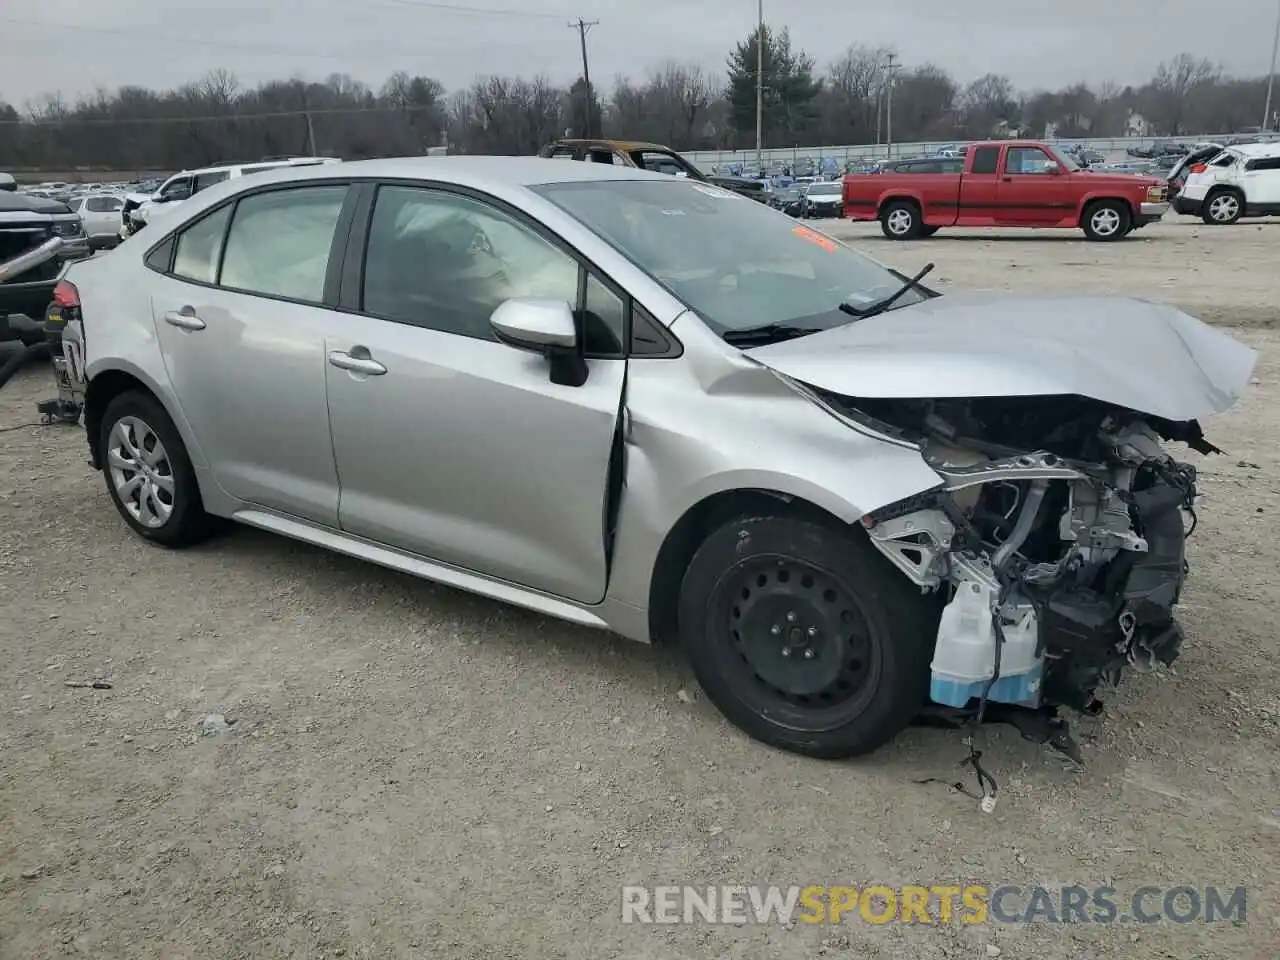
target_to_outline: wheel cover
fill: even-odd
[[[1097,210],[1091,216],[1090,221],[1093,231],[1100,236],[1110,236],[1116,233],[1120,227],[1121,219],[1120,214],[1112,208],[1105,207]]]
[[[897,209],[889,213],[886,221],[891,232],[897,235],[904,235],[910,231],[913,223],[913,218],[909,211],[901,209]]]
[[[1239,200],[1233,194],[1223,194],[1213,198],[1210,204],[1209,211],[1212,219],[1222,221],[1233,219],[1237,214],[1239,207]]]
[[[738,695],[754,709],[788,725],[815,728],[844,724],[864,710],[880,678],[880,659],[872,628],[856,597],[841,579],[820,568],[790,556],[752,557],[727,571],[713,596],[711,629],[729,648],[725,651]]]
[[[164,446],[153,429],[138,417],[126,416],[117,421],[110,432],[107,453],[107,462],[112,484],[121,503],[132,518],[145,527],[154,529],[163,526],[172,515],[175,489],[173,469]]]

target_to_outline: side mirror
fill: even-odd
[[[677,178],[688,178],[689,176],[688,171],[678,170],[674,173]]]
[[[551,363],[551,382],[568,386],[580,386],[586,381],[588,372],[571,307],[567,301],[538,298],[512,298],[501,303],[490,316],[490,325],[499,341],[515,348],[541,354]]]
[[[1053,176],[1061,175],[1063,171],[1062,167],[1059,164],[1051,163],[1046,166],[1046,173]]]

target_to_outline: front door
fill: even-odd
[[[1076,205],[1070,175],[1059,164],[1057,159],[1038,146],[1009,146],[1005,153],[1004,168],[998,192],[999,223],[1010,225],[1035,226],[1055,226],[1074,211]]]
[[[325,337],[351,323],[352,318],[322,306],[331,245],[347,191],[346,185],[316,185],[255,194],[217,209],[178,234],[172,266],[152,297],[155,328],[166,368],[182,409],[220,487],[233,497],[336,528],[338,492],[325,395]]]
[[[588,381],[579,387],[552,384],[545,358],[498,343],[487,322],[494,308],[510,296],[547,297],[579,303],[584,272],[571,255],[523,221],[479,199],[424,187],[383,186],[377,190],[360,291],[342,290],[363,316],[358,330],[326,338],[329,411],[341,490],[339,516],[345,531],[425,557],[579,602],[599,602],[606,588],[605,526],[609,468],[624,383],[625,359],[590,359]]]

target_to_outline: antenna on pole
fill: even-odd
[[[569,23],[569,28],[579,31],[583,71],[583,78],[585,90],[585,129],[583,136],[589,138],[593,136],[593,96],[589,72],[586,36],[591,27],[599,24],[599,20],[587,21],[579,17],[577,20]]]

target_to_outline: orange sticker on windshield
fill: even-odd
[[[810,228],[803,226],[797,226],[792,230],[795,235],[815,244],[821,247],[828,252],[833,252],[837,249],[837,245],[833,240]]]

